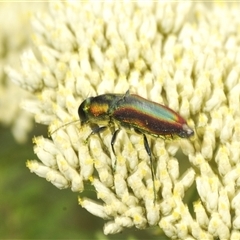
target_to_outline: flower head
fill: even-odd
[[[238,184],[240,147],[239,142],[239,102],[238,39],[238,24],[237,12],[232,5],[213,4],[210,9],[204,4],[193,4],[186,2],[90,2],[67,1],[50,3],[49,13],[37,15],[34,22],[35,32],[33,39],[35,46],[34,50],[28,50],[22,57],[22,71],[9,70],[9,74],[16,83],[36,95],[35,99],[27,99],[23,104],[24,108],[33,113],[37,122],[49,125],[51,140],[41,137],[36,137],[34,150],[41,162],[34,160],[26,162],[29,170],[46,179],[59,188],[70,188],[74,191],[82,192],[87,181],[91,182],[100,201],[96,202],[88,198],[79,198],[79,204],[93,214],[106,220],[104,234],[116,233],[128,227],[135,227],[141,229],[157,225],[171,238],[188,239],[239,238]],[[116,154],[111,151],[111,143],[112,133],[109,129],[88,138],[92,131],[91,126],[72,123],[78,119],[77,109],[80,103],[88,97],[109,93],[124,93],[129,90],[150,100],[167,105],[182,115],[195,130],[195,135],[192,139],[168,140],[149,138],[151,151],[155,160],[155,179],[152,178],[150,160],[145,148],[142,136],[124,129],[119,133],[114,146]],[[195,186],[197,193],[196,202],[185,202],[185,196]],[[158,196],[155,202],[153,185]],[[189,210],[193,207],[195,215]]]

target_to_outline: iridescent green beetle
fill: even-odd
[[[130,128],[134,129],[136,133],[143,135],[145,149],[150,158],[152,178],[154,179],[154,175],[151,152],[146,135],[150,135],[154,137],[164,137],[177,135],[182,138],[188,138],[194,135],[194,131],[189,127],[185,119],[183,118],[177,113],[171,109],[163,105],[145,99],[137,95],[130,94],[128,90],[125,94],[105,94],[88,98],[81,103],[78,110],[79,117],[82,125],[89,124],[92,129],[91,135],[104,131],[106,128],[115,126],[115,122],[119,127]],[[114,145],[117,135],[121,128],[116,129],[118,130],[114,130],[111,143],[113,153],[115,154]],[[155,193],[155,186],[154,191]]]
[[[145,148],[150,156],[150,151],[145,134],[155,137],[163,137],[177,135],[182,138],[187,138],[193,135],[194,131],[187,125],[186,120],[173,110],[165,106],[145,99],[137,95],[130,94],[128,90],[125,94],[105,94],[88,98],[81,103],[78,110],[79,117],[82,125],[89,124],[93,130],[92,134],[98,133],[104,130],[109,126],[115,125],[114,123],[125,128],[132,128],[138,133],[144,134],[144,140]],[[117,129],[114,133],[112,139],[112,151],[114,152],[114,143],[116,136],[120,129]],[[104,123],[107,124],[99,128],[99,125]]]

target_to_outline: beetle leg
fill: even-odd
[[[116,138],[120,130],[121,129],[119,129],[115,131],[112,136],[111,143],[112,150],[114,154],[115,156],[116,154],[115,153],[114,144],[116,140]]]
[[[107,128],[107,126],[100,127],[96,124],[92,125],[91,126],[92,132],[90,133],[86,140],[87,142],[91,136],[95,134],[98,134],[106,130]]]
[[[102,146],[107,153],[108,153],[108,154],[110,158],[110,153],[108,149],[104,143],[100,135],[101,132],[105,131],[108,127],[109,126],[104,126],[100,127],[96,124],[91,124],[90,126],[92,130],[92,131],[89,135],[85,141],[86,141],[86,143],[88,142],[90,137],[93,135],[97,134],[101,143]]]
[[[150,158],[151,172],[153,183],[154,199],[155,201],[157,196],[156,196],[155,181],[155,177],[153,163],[151,151],[149,146],[147,138],[145,134],[143,134],[144,144],[144,148],[145,146],[146,151]]]
[[[151,152],[147,139],[146,135],[144,134],[143,133],[144,142],[144,146],[146,150],[146,151],[150,158],[151,158],[151,154],[152,156]]]
[[[116,157],[114,146],[114,144],[116,140],[116,138],[120,130],[121,129],[116,129],[118,130],[114,131],[113,136],[112,134],[111,145],[112,151]],[[113,170],[115,173],[117,161],[115,158],[115,162],[113,168]]]

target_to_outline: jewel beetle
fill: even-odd
[[[89,124],[93,130],[92,134],[98,133],[104,130],[108,127],[114,125],[114,123],[125,128],[133,128],[137,133],[150,135],[154,137],[164,137],[176,135],[182,138],[187,138],[193,135],[194,131],[187,125],[186,120],[174,111],[166,106],[148,100],[134,94],[130,94],[128,90],[125,94],[105,94],[87,98],[81,103],[78,109],[78,114],[80,119],[81,125]],[[120,128],[113,133],[113,136],[111,142],[113,152],[115,153],[114,146],[113,147],[118,131],[119,133]],[[144,140],[147,152],[149,152],[147,140]],[[106,123],[108,124],[99,128],[99,125]]]
[[[188,138],[194,135],[194,131],[188,126],[186,120],[173,110],[168,107],[146,99],[134,94],[130,94],[128,90],[125,94],[105,94],[87,98],[81,103],[78,109],[78,114],[80,119],[81,125],[89,124],[92,130],[92,132],[89,137],[93,134],[99,133],[105,130],[109,127],[114,129],[111,141],[112,152],[115,154],[114,145],[117,135],[120,131],[120,127],[134,129],[135,133],[142,134],[146,151],[150,158],[151,164],[151,174],[154,181],[154,176],[152,162],[152,156],[146,135],[165,138],[170,136],[172,138],[175,134],[181,138]],[[119,128],[115,130],[115,123]],[[155,193],[155,186],[154,191]]]

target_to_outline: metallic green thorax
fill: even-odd
[[[105,95],[101,95],[94,97],[90,97],[83,101],[79,107],[78,112],[80,118],[81,124],[91,123],[95,123],[97,124],[100,122],[109,122],[109,113],[111,108],[115,105],[118,100],[124,96],[125,95],[109,94],[103,94]]]

